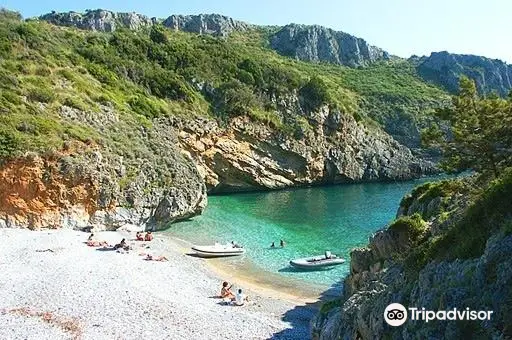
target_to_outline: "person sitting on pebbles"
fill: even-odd
[[[151,241],[153,240],[153,236],[151,232],[152,231],[148,231],[145,236],[144,239],[144,241]]]
[[[248,298],[242,291],[242,289],[238,289],[237,293],[233,301],[233,304],[236,306],[242,306],[246,303],[244,302],[248,302]]]
[[[136,237],[136,241],[144,241],[144,237],[142,232],[138,231],[137,230]]]
[[[222,285],[220,296],[222,298],[227,298],[231,299],[231,300],[235,298],[235,296],[231,291],[232,286],[231,284],[230,286],[228,282],[224,281]]]
[[[113,248],[115,250],[120,249],[129,250],[129,246],[126,243],[126,242],[125,238],[123,238],[120,243],[116,244]]]

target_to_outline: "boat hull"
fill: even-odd
[[[314,257],[298,259],[290,261],[290,265],[295,268],[311,270],[323,270],[328,269],[341,264],[345,263],[345,260],[341,258],[334,258],[328,259],[318,256],[320,257]]]
[[[239,256],[245,254],[245,249],[241,248],[218,247],[216,246],[195,246],[191,248],[198,256],[206,258],[224,257]]]

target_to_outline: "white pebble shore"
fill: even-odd
[[[248,291],[252,303],[243,307],[225,306],[215,296],[219,294],[222,280],[205,265],[204,260],[187,256],[178,244],[157,237],[151,242],[144,242],[149,249],[142,247],[142,242],[128,241],[136,248],[127,254],[97,250],[83,244],[89,234],[70,230],[34,231],[10,229],[0,229],[0,339],[242,339],[308,339],[308,315],[294,313],[293,320],[283,320],[283,315],[296,306],[293,302]],[[126,232],[103,232],[96,235],[113,245],[125,237],[131,239]],[[141,252],[148,252],[155,256],[164,255],[170,262],[144,261]]]

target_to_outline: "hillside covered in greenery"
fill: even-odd
[[[430,108],[438,105],[446,97],[442,91],[423,82],[417,75],[414,68],[405,61],[384,62],[362,69],[354,69],[341,66],[305,63],[280,56],[265,46],[266,28],[233,33],[226,39],[168,30],[159,25],[139,31],[121,29],[111,33],[92,32],[55,26],[35,20],[24,21],[15,13],[3,10],[0,14],[0,83],[2,87],[0,107],[4,114],[0,116],[0,157],[16,156],[27,150],[42,151],[60,147],[64,140],[75,140],[123,144],[122,136],[113,136],[108,132],[99,132],[87,126],[63,121],[57,113],[62,105],[83,110],[98,109],[99,105],[110,105],[124,114],[120,117],[131,125],[150,126],[153,118],[165,116],[207,116],[223,121],[234,116],[248,115],[254,120],[264,122],[286,133],[291,133],[308,121],[276,113],[276,99],[299,93],[306,107],[313,110],[327,104],[372,126],[375,121],[385,126],[398,125],[404,121],[415,122],[429,115]],[[405,132],[395,129],[398,135]]]

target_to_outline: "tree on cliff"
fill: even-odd
[[[506,167],[512,165],[512,99],[504,99],[497,96],[479,97],[476,88],[474,81],[464,77],[460,81],[460,95],[452,97],[452,106],[435,111],[439,122],[423,132],[423,140],[426,144],[439,147],[443,155],[442,167],[448,172],[456,172],[471,169],[481,172],[491,171],[495,177]]]

